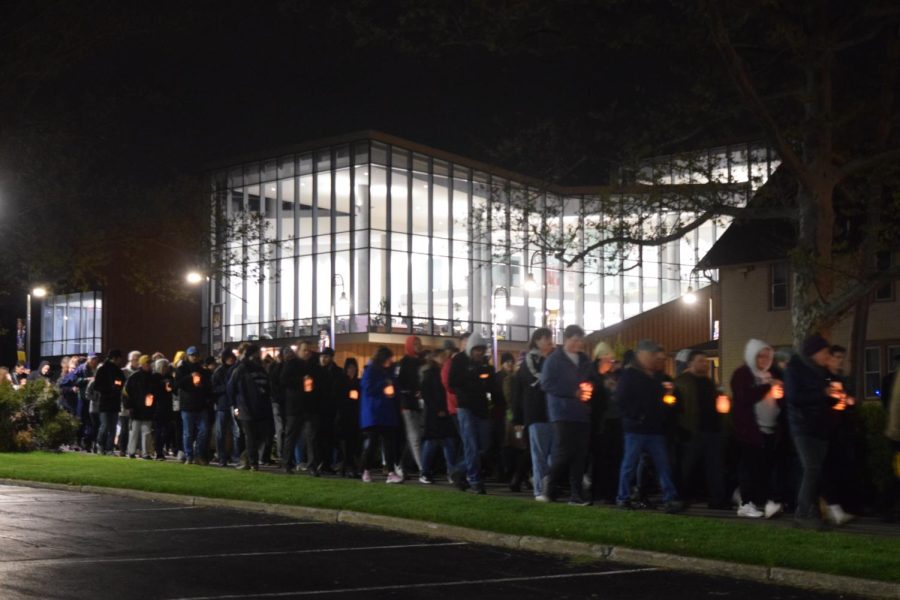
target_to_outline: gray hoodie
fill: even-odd
[[[477,347],[481,346],[487,348],[489,345],[488,341],[482,336],[478,333],[474,333],[469,336],[467,341],[465,351],[467,355],[471,356],[472,350]]]

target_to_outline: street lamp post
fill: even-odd
[[[499,366],[498,345],[498,335],[500,316],[497,309],[496,300],[498,292],[502,292],[506,298],[506,303],[504,309],[503,320],[505,323],[508,319],[508,307],[510,300],[510,294],[508,289],[503,286],[497,286],[492,293],[492,313],[493,353],[494,367],[496,370]]]
[[[47,289],[41,286],[37,286],[30,291],[27,295],[26,318],[26,329],[25,342],[26,360],[25,358],[26,368],[31,368],[31,357],[32,359],[31,349],[32,341],[31,343],[32,331],[31,325],[32,319],[32,297],[40,300],[47,296]]]
[[[536,250],[532,252],[529,261],[529,269],[526,276],[525,282],[523,287],[529,296],[532,294],[541,290],[541,286],[536,280],[534,274],[534,266],[535,258],[539,256],[541,250]],[[528,322],[526,324],[530,330],[531,308],[529,303],[526,299],[526,310]],[[541,316],[541,321],[540,326],[546,326],[546,312],[543,308],[543,303],[542,301]]]
[[[336,311],[340,308],[341,315],[349,313],[349,301],[346,295],[343,278],[341,274],[335,274],[332,278],[332,284],[331,297],[332,301],[331,306],[330,337],[331,350],[335,350],[336,340]],[[336,302],[335,298],[338,284],[341,289],[341,296]]]

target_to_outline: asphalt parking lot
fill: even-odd
[[[693,598],[776,599],[847,598],[757,583],[617,564],[594,563],[358,527],[293,520],[278,516],[219,509],[180,506],[117,497],[0,485],[0,597],[4,600],[37,599],[201,599],[301,598],[305,597],[470,599],[623,598]]]

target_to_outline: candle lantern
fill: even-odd
[[[123,385],[123,381],[118,379],[117,378],[114,382],[115,386],[118,387],[122,387]]]
[[[771,389],[772,398],[777,400],[784,398],[784,387],[780,384],[774,384]]]
[[[154,395],[152,394],[147,394],[145,397],[145,406],[148,407],[152,407],[154,402]]]
[[[198,372],[194,372],[192,375],[192,379],[193,385],[198,388],[201,384],[201,374]]]
[[[305,376],[303,379],[303,388],[304,392],[309,393],[314,390],[314,382],[311,376]]]
[[[359,393],[358,391],[354,389],[349,391],[349,398],[352,400],[358,400],[359,398]]]
[[[716,409],[718,413],[722,414],[726,414],[730,412],[731,407],[731,403],[730,399],[727,395],[723,394],[719,394],[716,399]]]
[[[391,384],[389,384],[385,386],[384,390],[383,390],[386,397],[390,398],[394,396],[395,392],[394,386]]]

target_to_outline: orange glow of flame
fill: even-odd
[[[154,402],[154,395],[152,394],[147,394],[145,397],[145,406],[148,407],[152,407]]]
[[[349,398],[352,400],[358,400],[359,398],[359,392],[356,390],[350,390],[349,394]]]
[[[305,376],[303,380],[303,388],[304,392],[308,393],[314,391],[314,384],[313,379],[309,376]]]
[[[729,397],[724,394],[720,394],[716,399],[716,409],[718,413],[722,414],[726,414],[730,412],[731,408],[731,402]]]
[[[201,384],[201,374],[197,372],[196,372],[192,374],[192,379],[193,385],[198,388]]]
[[[582,402],[586,402],[590,401],[594,388],[593,384],[589,382],[583,382],[579,384],[580,395],[580,399]]]
[[[385,396],[389,398],[393,397],[395,393],[395,390],[393,385],[389,384],[389,385],[385,386],[384,391]]]
[[[663,396],[663,403],[667,405],[674,405],[676,402],[676,397],[672,394],[668,394],[668,393]]]

